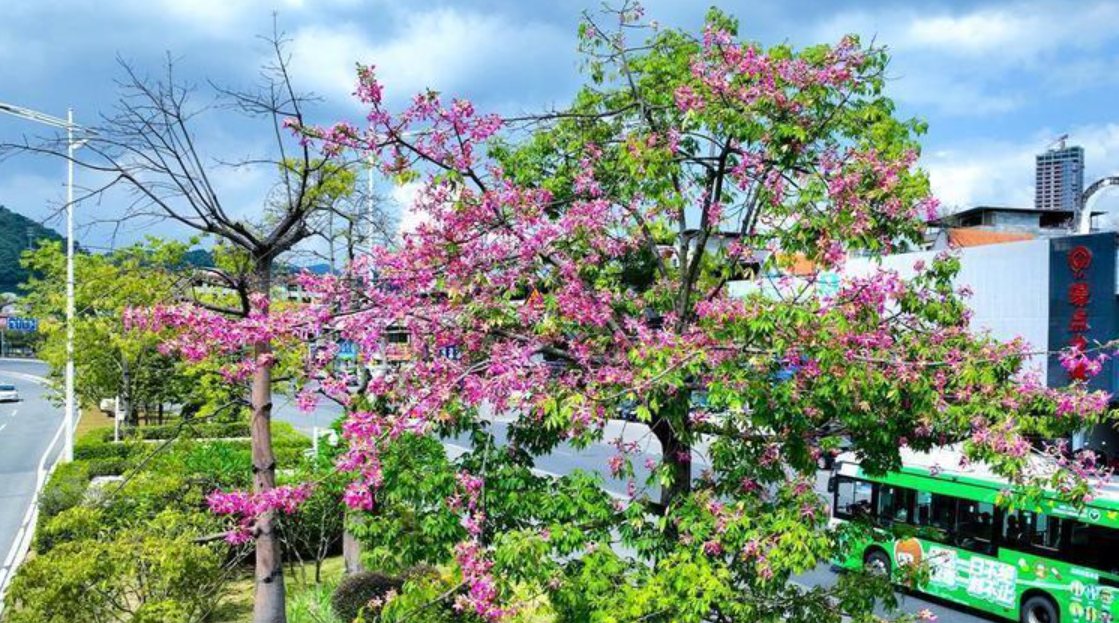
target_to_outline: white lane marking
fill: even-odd
[[[0,376],[6,376],[34,382],[41,385],[45,384],[49,382],[47,378],[41,376],[6,370],[0,370]]]
[[[2,431],[7,425],[8,424],[0,424],[0,431]]]

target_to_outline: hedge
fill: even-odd
[[[80,503],[91,479],[88,464],[80,461],[59,464],[44,486],[39,498],[40,525],[58,514]]]
[[[250,437],[249,424],[243,422],[227,423],[199,422],[201,423],[187,423],[167,425],[135,427],[127,430],[125,434],[129,438],[148,440],[163,440],[177,437],[197,439],[202,438],[235,438]]]

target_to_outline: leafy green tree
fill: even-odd
[[[79,253],[75,258],[75,390],[81,405],[96,408],[101,400],[120,396],[127,423],[136,424],[138,407],[184,401],[190,393],[190,376],[185,365],[158,350],[158,341],[151,336],[127,331],[120,318],[129,307],[166,304],[175,301],[186,244],[149,239],[146,243],[104,255]],[[52,374],[56,379],[65,367],[66,347],[65,306],[66,258],[60,242],[53,241],[24,253],[21,263],[33,276],[23,285],[27,293],[24,300],[31,314],[41,319],[40,332],[44,335],[38,354],[51,365]]]

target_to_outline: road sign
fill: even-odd
[[[31,332],[36,332],[38,329],[38,319],[33,318],[11,317],[4,319],[0,319],[0,321],[6,321],[0,324],[0,329],[4,329],[12,331]]]

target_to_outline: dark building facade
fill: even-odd
[[[1049,150],[1036,156],[1035,193],[1034,208],[1041,210],[1056,210],[1070,211],[1078,209],[1084,188],[1084,152],[1082,147],[1076,146],[1065,147],[1062,141],[1059,148]]]

